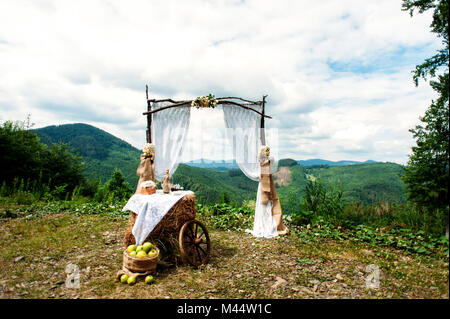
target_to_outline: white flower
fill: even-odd
[[[143,153],[147,156],[155,153],[155,145],[152,143],[149,143],[145,144],[145,145],[143,149]]]

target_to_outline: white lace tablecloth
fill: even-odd
[[[195,194],[191,191],[175,191],[165,195],[160,189],[154,195],[148,195],[136,194],[132,196],[122,210],[123,211],[132,211],[138,215],[133,228],[132,233],[136,240],[136,244],[139,245],[143,243],[145,239],[173,206],[183,197],[189,194]]]

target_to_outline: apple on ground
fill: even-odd
[[[129,278],[127,274],[123,274],[120,278],[121,283],[127,283],[128,278]]]
[[[130,276],[127,281],[128,284],[130,285],[134,285],[136,282],[136,277],[134,276]]]
[[[146,284],[150,284],[154,282],[154,279],[152,275],[148,275],[147,277],[146,275],[145,282]]]

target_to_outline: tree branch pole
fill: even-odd
[[[261,116],[260,127],[260,137],[262,145],[265,145],[266,142],[265,137],[265,118],[269,118],[272,119],[272,117],[265,114],[265,100],[268,95],[263,95],[262,101],[251,101],[244,99],[236,97],[227,97],[217,98],[218,104],[227,105],[235,105],[251,111],[255,112]],[[151,135],[152,118],[152,114],[166,109],[188,105],[189,105],[189,108],[192,101],[187,100],[183,101],[175,101],[171,99],[165,99],[161,100],[151,99],[148,98],[148,85],[146,85],[147,111],[142,114],[147,116],[147,130],[146,135],[147,139],[147,143],[152,143],[152,133]],[[174,104],[165,106],[152,110],[152,103],[156,103],[159,102],[169,102]],[[261,113],[253,108],[252,108],[247,105],[261,105]],[[242,104],[226,99],[236,99],[249,103],[247,104]]]
[[[261,106],[261,118],[260,133],[261,143],[262,145],[266,145],[265,134],[265,99],[267,96],[268,95],[263,95],[263,98]]]
[[[179,101],[181,102],[176,102],[176,104],[169,105],[156,109],[156,110],[144,112],[143,115],[147,115],[161,111],[167,109],[175,107],[177,107],[189,105],[189,108],[192,101]],[[272,119],[272,117],[264,114],[264,115],[260,112],[256,110],[245,105],[241,104],[231,101],[224,101],[217,99],[218,100],[218,104],[227,105],[235,105],[243,108],[257,113],[266,118],[268,118]],[[150,100],[148,101],[157,102],[168,101],[172,103],[172,100],[168,99],[164,99],[166,100]]]
[[[151,107],[151,100],[148,99],[148,85],[146,85],[146,89],[147,105],[147,112],[150,112],[148,113],[147,114],[147,130],[146,135],[147,139],[147,143],[152,143],[152,137],[151,132],[152,120]]]

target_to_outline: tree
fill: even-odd
[[[55,142],[46,150],[45,155],[42,160],[42,164],[44,175],[51,179],[51,188],[62,185],[66,185],[66,191],[69,192],[73,191],[75,187],[79,186],[85,182],[85,178],[83,174],[84,164],[81,160],[81,156],[73,154],[73,149],[61,142],[57,144]]]
[[[443,48],[430,58],[426,59],[424,63],[417,65],[413,72],[413,79],[417,87],[421,77],[426,81],[430,77],[430,85],[439,95],[438,99],[431,103],[424,116],[420,118],[421,124],[410,130],[416,141],[416,146],[412,147],[412,153],[404,170],[405,173],[402,178],[406,185],[408,193],[408,198],[422,208],[430,212],[441,210],[445,212],[447,216],[446,234],[448,238],[448,219],[449,209],[448,202],[449,168],[449,76],[448,68],[449,58],[449,28],[448,23],[449,5],[447,0],[403,0],[402,11],[409,11],[412,17],[415,9],[422,13],[430,9],[434,10],[432,22],[430,26],[432,32],[437,34],[442,40]]]
[[[111,195],[115,198],[119,200],[125,199],[131,195],[133,191],[129,185],[125,180],[125,178],[123,174],[120,169],[115,168],[112,174],[111,178],[105,185],[106,188]]]
[[[11,185],[15,177],[30,180],[37,179],[41,166],[41,161],[45,151],[45,146],[41,144],[37,135],[25,129],[25,122],[16,122],[6,121],[0,128],[0,181],[4,181]]]
[[[82,173],[83,165],[79,156],[73,154],[70,148],[65,144],[53,144],[49,147],[40,142],[39,138],[36,134],[29,130],[29,117],[27,123],[6,121],[0,127],[0,183],[5,182],[6,185],[13,185],[14,180],[24,180],[29,185],[39,183],[39,186],[50,184],[52,190],[59,186],[59,192],[64,188],[60,188],[65,185],[64,192],[70,192],[79,185],[84,182],[84,177]]]

